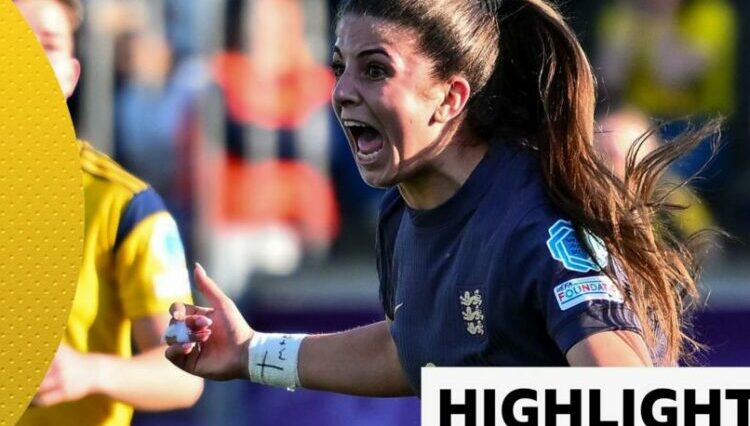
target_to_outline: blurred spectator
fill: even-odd
[[[606,93],[614,103],[624,102],[638,107],[650,115],[662,118],[673,118],[696,114],[713,115],[719,112],[727,116],[735,110],[735,53],[737,30],[735,11],[726,0],[617,0],[604,10],[598,25],[599,41],[598,62]]]
[[[284,275],[294,271],[305,254],[324,254],[338,233],[339,211],[332,183],[329,178],[329,104],[334,78],[328,67],[317,63],[305,39],[305,21],[301,3],[297,0],[259,0],[244,3],[244,48],[248,51],[232,50],[219,53],[212,62],[213,77],[219,89],[225,109],[225,158],[201,155],[209,167],[208,174],[213,176],[212,185],[204,189],[203,215],[212,230],[207,234],[212,270],[220,271],[230,294],[241,295],[250,275],[257,272]],[[238,259],[230,259],[226,256],[228,244],[231,250]]]
[[[216,56],[214,63],[214,76],[225,97],[229,123],[227,141],[230,154],[241,157],[250,153],[244,148],[243,133],[248,125],[283,133],[279,135],[282,140],[281,157],[294,157],[300,155],[294,145],[311,144],[328,144],[323,140],[294,141],[294,130],[309,125],[316,112],[324,112],[329,103],[335,78],[327,67],[315,62],[304,36],[304,18],[299,0],[259,0],[254,2],[245,2],[245,47],[250,53],[246,55],[243,51],[227,51]]]
[[[594,147],[603,161],[611,166],[613,172],[620,178],[624,178],[628,156],[631,148],[635,149],[636,163],[658,148],[662,142],[656,133],[649,134],[654,128],[645,115],[635,110],[622,110],[608,115],[599,121],[600,130],[596,136]],[[668,218],[670,226],[678,237],[685,240],[695,233],[712,227],[714,223],[711,212],[697,195],[687,186],[682,186],[670,193],[666,202],[673,205],[687,207],[673,211],[672,217]],[[682,177],[666,175],[663,180],[666,185],[666,190],[670,190],[683,181]]]
[[[200,27],[206,23],[201,21],[201,14],[205,14],[208,2],[205,0],[186,2],[182,0],[164,0],[165,30],[167,38],[170,42],[175,56],[178,61],[183,58],[198,54],[201,48]]]
[[[137,175],[151,182],[155,188],[170,198],[176,176],[178,141],[201,90],[205,89],[207,82],[207,68],[200,61],[188,59],[174,65],[172,53],[166,39],[161,34],[150,32],[131,32],[121,36],[119,46],[119,60],[118,69],[122,75],[116,99],[116,153],[119,160]]]
[[[209,261],[216,269],[218,274],[227,279],[225,286],[226,291],[241,296],[252,274],[287,275],[295,271],[305,254],[323,255],[319,250],[325,250],[338,232],[339,226],[338,208],[335,195],[328,179],[314,168],[304,162],[287,160],[267,160],[259,162],[247,162],[235,159],[205,159],[212,164],[214,179],[208,178],[207,192],[204,196],[204,214],[211,231],[206,235]]]

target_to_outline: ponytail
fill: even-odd
[[[470,112],[470,122],[481,135],[526,136],[529,144],[538,151],[547,192],[554,204],[576,225],[579,236],[588,231],[600,237],[617,263],[618,274],[612,268],[607,272],[628,296],[628,303],[640,319],[648,346],[652,348],[663,346],[660,341],[666,338],[666,349],[660,362],[671,365],[700,346],[688,334],[688,314],[698,298],[696,283],[698,268],[690,247],[673,238],[660,222],[670,212],[664,196],[656,197],[658,184],[668,165],[709,136],[718,132],[721,123],[715,121],[697,131],[689,132],[653,152],[636,166],[637,147],[631,151],[624,181],[618,179],[593,151],[595,94],[595,81],[590,64],[575,35],[553,7],[541,0],[506,0],[499,11],[499,53],[494,73],[475,101],[474,113]]]

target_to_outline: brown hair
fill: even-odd
[[[65,6],[68,11],[69,19],[71,20],[72,28],[76,31],[83,21],[83,8],[80,0],[56,0]]]
[[[80,0],[54,0],[59,3],[65,8],[73,30],[76,31],[82,22],[83,18],[83,8]],[[15,4],[24,0],[14,0]]]
[[[666,340],[666,350],[660,363],[672,364],[698,345],[687,335],[688,311],[697,298],[697,263],[690,250],[668,234],[658,219],[667,208],[663,196],[654,195],[657,182],[669,164],[718,129],[719,123],[713,123],[697,131],[687,133],[635,163],[635,154],[629,161],[624,181],[617,178],[595,155],[592,146],[594,132],[595,79],[589,62],[575,35],[555,8],[543,0],[392,0],[388,1],[344,0],[339,11],[340,17],[348,13],[378,17],[417,31],[422,52],[434,61],[434,74],[441,79],[460,73],[469,81],[474,92],[469,102],[465,122],[482,141],[498,140],[497,136],[521,139],[538,152],[547,192],[553,203],[572,220],[581,236],[585,230],[601,237],[620,271],[607,270],[628,295],[629,303],[640,319],[648,347],[657,348],[663,335]]]

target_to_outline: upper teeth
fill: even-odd
[[[349,127],[369,127],[369,126],[361,122],[356,121],[352,120],[344,120],[343,122],[344,126]]]

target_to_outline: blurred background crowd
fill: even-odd
[[[78,92],[69,102],[78,133],[160,191],[179,223],[190,261],[200,261],[233,298],[258,330],[317,332],[337,330],[382,319],[374,260],[374,228],[381,191],[363,185],[329,104],[334,79],[329,68],[336,0],[85,0],[85,20],[76,40],[84,71]],[[708,258],[703,280],[707,306],[696,320],[701,340],[713,348],[702,359],[707,365],[750,365],[750,338],[743,324],[750,319],[750,246],[750,167],[750,69],[746,47],[750,42],[750,3],[742,0],[570,0],[563,8],[587,49],[599,77],[599,126],[596,147],[617,173],[622,171],[629,144],[650,128],[661,126],[644,144],[644,152],[666,142],[691,126],[720,115],[727,119],[722,148],[710,161],[712,141],[707,141],[668,172],[671,180],[697,175],[692,189],[673,193],[674,202],[691,205],[671,221],[676,232],[683,236],[710,225],[724,229],[734,236]],[[416,399],[373,400],[302,391],[294,393],[239,383],[208,383],[201,401],[192,410],[160,414],[138,413],[136,425],[417,425],[420,405]]]

